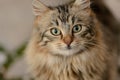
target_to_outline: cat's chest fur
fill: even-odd
[[[80,54],[70,57],[64,57],[64,58],[59,56],[55,57],[57,56],[44,55],[47,53],[41,53],[29,55],[28,58],[32,58],[33,60],[29,62],[32,63],[31,67],[33,71],[33,74],[36,78],[36,80],[103,80],[102,78],[104,77],[101,77],[105,74],[102,74],[106,72],[105,71],[106,63],[105,62],[106,60],[104,56],[107,55],[101,52],[103,51],[99,51],[99,53],[97,53],[102,55],[98,55],[94,54],[94,52]],[[97,48],[96,51],[98,52]],[[89,55],[90,53],[91,55],[91,56]]]
[[[62,60],[58,60],[54,62],[53,60],[52,62],[52,66],[51,64],[51,60],[48,61],[48,64],[46,64],[47,72],[44,73],[43,71],[44,75],[47,74],[49,75],[48,79],[47,76],[45,80],[47,79],[50,80],[84,80],[83,77],[83,72],[82,74],[81,70],[84,71],[84,69],[82,69],[82,64],[80,68],[80,66],[75,66],[75,64],[80,64],[78,62],[74,62],[74,60],[68,60],[64,58],[60,59]],[[50,66],[49,64],[50,62]]]

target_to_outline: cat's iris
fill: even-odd
[[[51,31],[51,34],[57,36],[61,34],[61,31],[60,30],[56,28],[53,28],[49,31]]]
[[[73,27],[73,32],[76,33],[81,31],[82,27],[82,25],[76,25],[74,26]]]

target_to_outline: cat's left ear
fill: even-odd
[[[74,1],[73,6],[76,6],[77,8],[77,6],[81,9],[86,9],[90,8],[90,0],[75,0],[75,3]]]
[[[49,9],[49,8],[42,3],[41,4],[40,0],[33,0],[32,4],[33,6],[33,11],[36,16],[39,15],[43,14],[51,9]]]

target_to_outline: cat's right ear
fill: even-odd
[[[41,4],[40,0],[33,0],[32,4],[33,8],[33,11],[36,16],[39,15],[43,14],[51,9],[49,9],[49,8],[42,3]]]

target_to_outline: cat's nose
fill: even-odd
[[[70,45],[73,41],[73,37],[69,35],[65,36],[63,40],[66,45],[69,46],[70,46]]]

